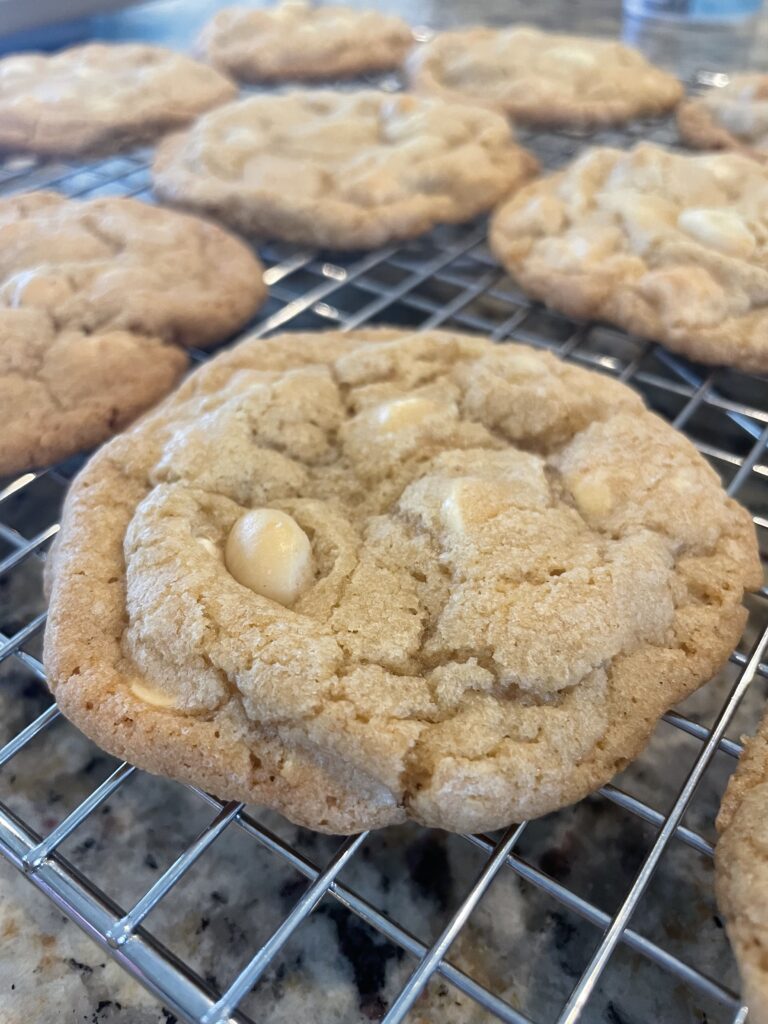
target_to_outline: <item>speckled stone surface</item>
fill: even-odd
[[[0,859],[0,1024],[173,1024],[174,1016],[128,976],[7,863]],[[232,825],[146,921],[147,929],[217,989],[226,985],[289,911],[307,884],[301,874]],[[328,896],[287,944],[242,1008],[258,1024],[362,1024],[379,1020],[416,963]],[[600,930],[505,867],[450,951],[450,961],[539,1023],[554,1020],[599,940]],[[138,773],[63,843],[62,854],[124,908],[134,904],[214,814],[198,796],[167,781]],[[438,935],[482,868],[485,856],[461,837],[406,826],[370,835],[341,880],[428,945]],[[617,910],[656,833],[654,828],[599,796],[529,825],[518,845],[519,856],[610,915]],[[738,987],[736,971],[714,903],[711,860],[675,839],[631,924],[639,933],[731,988]],[[117,763],[60,720],[0,772],[0,799],[41,832],[47,833],[110,773]],[[727,1024],[733,1013],[688,988],[624,945],[612,959],[583,1018],[589,1024]],[[649,56],[687,76],[701,69],[765,64],[766,21],[727,33],[689,29],[686,35],[652,26],[624,25],[624,38],[641,42]],[[100,38],[138,38],[185,46],[217,4],[211,0],[173,0],[92,20],[82,31]],[[699,748],[698,742],[662,722],[647,752],[616,783],[662,812],[668,810]],[[620,35],[619,0],[557,0],[534,6],[519,0],[485,0],[472,10],[472,20],[500,23],[522,17],[543,26]],[[0,744],[32,720],[51,700],[42,684],[16,660],[0,664]],[[43,609],[41,560],[29,559],[0,579],[0,624],[8,635]],[[484,1024],[493,1018],[439,977],[434,979],[408,1019],[421,1024]],[[50,522],[64,490],[54,479],[44,477],[4,507],[4,519],[30,538]],[[719,753],[686,816],[686,824],[714,841],[713,818],[733,760]],[[253,816],[322,867],[341,841],[305,832],[255,807]],[[434,25],[467,21],[467,5],[458,1],[400,0],[385,5],[419,23]],[[735,678],[732,666],[684,706],[691,717],[709,726]],[[740,708],[729,735],[753,730],[766,695],[765,681],[757,680]],[[39,636],[26,649],[39,654]],[[0,560],[10,552],[0,538]]]

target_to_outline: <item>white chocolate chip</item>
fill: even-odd
[[[24,75],[32,73],[38,69],[39,65],[37,60],[33,58],[19,57],[6,59],[3,63],[4,65],[0,71],[0,76],[5,77],[9,77],[13,75]]]
[[[282,511],[271,509],[256,509],[243,514],[233,526],[226,543],[225,562],[228,570],[239,583],[264,597],[290,607],[311,582],[313,570],[311,545],[308,537],[292,517]]]
[[[460,479],[452,482],[441,507],[441,518],[447,529],[452,533],[461,534],[465,533],[465,499],[463,495],[465,488],[465,481]]]
[[[573,497],[578,509],[588,518],[601,518],[609,514],[613,507],[613,495],[607,484],[600,480],[583,480],[573,484],[571,489]]]
[[[388,142],[399,142],[412,137],[424,129],[425,121],[423,112],[404,114],[402,105],[393,103],[382,125],[382,138]]]
[[[64,275],[46,272],[40,268],[33,268],[18,273],[7,280],[3,288],[3,296],[13,308],[28,306],[40,308],[50,308],[70,298],[73,290]]]
[[[721,209],[686,209],[681,212],[678,218],[679,228],[698,241],[727,255],[748,258],[756,248],[755,238],[741,218],[733,211]]]
[[[156,707],[168,708],[174,706],[174,700],[166,694],[159,690],[147,686],[136,681],[130,682],[130,688],[133,694],[143,702]]]
[[[687,466],[678,470],[670,479],[670,485],[678,492],[689,493],[694,491],[701,490],[701,476],[693,466]]]
[[[512,509],[545,507],[549,500],[549,488],[542,469],[535,465],[536,457],[517,453],[521,461],[516,467],[511,465],[499,466],[496,475],[463,476],[448,481],[440,509],[440,517],[443,525],[449,532],[460,536],[478,529],[498,516],[508,514]]]
[[[494,482],[473,477],[462,477],[451,481],[441,506],[441,519],[447,530],[456,535],[462,535],[486,521],[503,507],[511,505],[510,485],[505,482]]]
[[[394,432],[413,427],[420,423],[428,416],[438,411],[440,407],[434,402],[428,399],[416,397],[411,397],[392,401],[376,408],[375,417],[378,424],[388,431]]]
[[[517,347],[513,345],[509,345],[505,350],[509,356],[508,360],[510,367],[513,371],[521,371],[524,373],[542,374],[546,372],[544,361],[539,357],[530,351]]]
[[[209,554],[218,559],[221,558],[221,552],[218,546],[210,539],[206,537],[198,537],[197,540],[201,547],[203,547]]]
[[[242,146],[248,149],[258,145],[260,140],[257,132],[253,130],[241,127],[236,127],[227,134],[225,140],[226,144],[237,146]]]
[[[575,45],[561,45],[550,48],[547,54],[547,58],[556,62],[562,61],[573,66],[592,67],[595,65],[595,55],[589,52],[583,47]]]

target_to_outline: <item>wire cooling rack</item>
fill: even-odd
[[[526,823],[515,825],[500,836],[463,836],[482,856],[481,867],[436,935],[424,940],[346,882],[343,874],[365,845],[384,842],[381,832],[344,839],[326,864],[317,862],[265,825],[263,815],[192,789],[208,816],[205,827],[138,900],[123,906],[71,863],[61,848],[133,777],[142,774],[124,763],[43,833],[0,802],[0,852],[180,1020],[202,1024],[251,1020],[239,1005],[322,900],[333,900],[384,938],[411,964],[402,989],[375,1016],[390,1024],[403,1020],[435,978],[452,986],[487,1012],[482,1019],[531,1024],[526,1008],[507,999],[452,960],[453,945],[494,880],[508,873],[595,928],[594,948],[576,974],[569,995],[550,1018],[561,1024],[597,1019],[589,1010],[607,969],[623,951],[658,968],[682,990],[692,1021],[745,1021],[746,1012],[733,988],[734,973],[697,967],[695,943],[672,949],[632,924],[658,899],[651,880],[662,859],[673,851],[706,861],[714,851],[709,838],[683,820],[697,788],[717,760],[736,759],[742,747],[725,734],[748,687],[768,678],[768,591],[750,598],[750,621],[743,646],[731,655],[726,694],[711,722],[671,710],[663,726],[693,739],[696,754],[663,808],[616,785],[605,786],[595,798],[645,823],[652,833],[646,852],[610,913],[568,881],[568,871],[558,872],[520,854]],[[528,301],[502,272],[485,247],[485,223],[475,223],[362,255],[332,256],[276,246],[262,250],[271,299],[249,331],[261,336],[280,330],[331,326],[347,330],[375,322],[419,328],[442,326],[479,331],[502,343],[523,342],[552,350],[561,357],[631,384],[708,458],[731,493],[751,509],[764,552],[768,535],[768,387],[764,381],[723,369],[703,369],[642,340],[603,326],[569,320]],[[236,831],[307,880],[302,892],[266,940],[243,951],[242,968],[222,984],[212,984],[161,944],[146,919],[214,845],[227,847]],[[83,460],[77,459],[0,483],[0,584],[38,564],[57,531],[57,512],[68,482]],[[71,197],[136,196],[151,202],[147,150],[88,163],[40,163],[12,158],[0,167],[0,194],[51,187]],[[37,654],[45,617],[40,594],[29,612],[11,606],[0,617],[0,662],[11,662],[42,683],[45,675]],[[0,748],[0,773],[13,780],[14,759],[35,749],[60,716],[52,703]],[[578,134],[529,133],[522,138],[551,167],[571,157],[584,142]],[[667,121],[589,137],[592,141],[626,146],[640,136],[675,145],[675,131]],[[611,871],[610,850],[598,843],[587,870],[595,875]],[[324,991],[318,987],[314,1020],[324,1021]],[[410,871],[406,857],[396,858],[392,875]],[[600,1021],[620,1022],[626,1019],[610,1007]],[[211,354],[193,351],[193,359],[203,361]],[[536,825],[546,829],[558,814]],[[681,1019],[670,1009],[668,1022]]]

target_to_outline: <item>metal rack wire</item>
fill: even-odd
[[[404,1020],[427,983],[438,975],[507,1024],[532,1024],[530,1017],[451,962],[451,946],[496,876],[508,871],[594,926],[602,936],[557,1017],[557,1024],[573,1024],[582,1018],[612,956],[621,947],[660,967],[693,994],[720,1006],[723,1021],[744,1022],[747,1012],[732,989],[629,925],[637,908],[648,899],[651,879],[665,852],[677,843],[693,857],[712,858],[713,844],[683,822],[691,799],[718,752],[737,758],[741,744],[725,735],[742,697],[755,678],[768,679],[768,593],[765,589],[751,601],[750,646],[731,655],[734,682],[711,728],[674,711],[665,722],[699,742],[698,755],[668,808],[661,809],[611,784],[598,796],[653,826],[655,836],[616,912],[609,913],[518,853],[526,823],[509,828],[501,837],[465,836],[485,857],[484,866],[435,941],[425,942],[338,877],[373,835],[346,838],[323,867],[261,823],[258,813],[193,790],[212,815],[204,829],[136,902],[124,908],[64,857],[60,847],[138,771],[124,763],[45,835],[0,802],[0,852],[127,971],[182,1020],[197,1024],[249,1021],[238,1005],[322,898],[332,898],[412,958],[412,973],[382,1018],[388,1024]],[[515,289],[485,248],[485,224],[438,230],[424,238],[364,255],[334,256],[275,247],[263,251],[271,299],[251,330],[261,337],[280,329],[332,326],[347,330],[376,321],[424,328],[442,325],[479,331],[502,343],[526,342],[634,385],[654,408],[689,436],[721,475],[729,491],[750,508],[765,550],[768,525],[768,390],[764,382],[731,371],[702,369],[646,342],[598,325],[574,322],[533,304]],[[304,876],[307,886],[268,940],[250,952],[243,970],[218,991],[162,945],[146,925],[146,919],[213,844],[226,844],[235,829]],[[57,504],[81,458],[16,478],[0,489],[0,580],[41,559],[57,530]],[[134,195],[151,201],[146,150],[85,164],[10,160],[0,167],[0,194],[50,186],[69,196]],[[0,623],[0,663],[13,658],[42,683],[45,671],[34,651],[46,618],[44,612],[18,617],[12,610]],[[32,748],[60,717],[53,703],[0,748],[0,770],[7,769],[20,752]],[[569,158],[583,142],[577,135],[529,134],[523,139],[552,167]],[[668,123],[634,125],[627,133],[604,133],[589,140],[625,145],[642,136],[674,145],[674,131]],[[23,525],[7,511],[27,495],[32,512]],[[42,482],[50,485],[45,494],[34,497]],[[209,353],[192,352],[196,361],[208,359]]]

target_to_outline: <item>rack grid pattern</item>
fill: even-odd
[[[382,1019],[388,1024],[404,1020],[430,979],[439,975],[498,1018],[511,1024],[538,1024],[451,963],[451,945],[496,875],[509,870],[597,928],[603,935],[557,1018],[557,1024],[576,1024],[619,945],[650,960],[693,992],[719,1003],[728,1021],[743,1022],[747,1014],[736,993],[630,926],[630,920],[642,901],[652,899],[648,886],[663,854],[673,844],[685,844],[693,856],[712,858],[712,843],[682,822],[692,797],[718,751],[737,758],[741,744],[725,735],[741,698],[756,676],[768,681],[768,589],[752,599],[748,647],[732,653],[733,687],[711,729],[673,711],[665,722],[698,740],[698,754],[671,807],[663,811],[610,784],[599,795],[654,827],[655,837],[616,913],[609,914],[521,856],[516,850],[527,824],[514,825],[499,837],[476,835],[463,837],[486,855],[483,868],[437,939],[429,945],[339,879],[340,872],[358,853],[367,835],[347,838],[323,868],[274,833],[238,803],[223,803],[203,792],[192,790],[211,812],[207,826],[133,906],[122,907],[77,870],[60,852],[61,845],[137,771],[124,763],[45,836],[0,803],[0,852],[180,1019],[195,1024],[250,1021],[237,1007],[292,935],[325,896],[333,899],[412,957],[412,972]],[[426,237],[364,255],[332,256],[278,247],[263,250],[271,299],[248,332],[263,336],[278,330],[331,326],[346,330],[377,322],[420,328],[443,326],[480,331],[502,344],[526,342],[635,386],[656,410],[687,434],[722,476],[728,490],[751,509],[765,551],[768,541],[768,388],[760,380],[733,372],[700,368],[654,345],[603,326],[572,321],[528,301],[507,278],[487,251],[483,222],[457,228],[439,229]],[[243,968],[222,992],[215,990],[158,942],[143,922],[213,843],[225,844],[235,828],[305,877],[306,888],[269,939],[250,953]],[[0,194],[50,186],[69,196],[133,195],[151,201],[147,150],[85,164],[10,160],[0,167]],[[54,503],[36,508],[34,536],[26,537],[3,511],[45,477],[61,494],[83,459],[75,458],[60,466],[24,474],[0,487],[0,579],[44,555],[58,528]],[[46,621],[43,612],[23,621],[0,621],[0,662],[14,658],[43,683],[44,667],[32,652]],[[529,133],[522,139],[551,167],[569,158],[584,141],[578,134]],[[40,738],[60,716],[54,703],[0,748],[0,771]],[[625,146],[641,136],[675,145],[674,129],[666,122],[637,125],[625,133],[601,133],[589,140]],[[207,360],[209,353],[192,352],[195,361]]]

